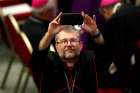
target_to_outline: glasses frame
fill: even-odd
[[[57,41],[56,40],[56,44],[67,45],[69,43],[73,45],[74,45],[78,44],[81,40],[73,38],[71,39],[64,39]]]

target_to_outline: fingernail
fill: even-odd
[[[96,19],[96,17],[94,13],[93,18],[95,21]]]

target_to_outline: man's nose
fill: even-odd
[[[71,45],[71,41],[67,41],[67,45]]]

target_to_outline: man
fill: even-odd
[[[22,26],[22,31],[24,31],[29,39],[32,45],[33,49],[39,48],[38,47],[38,45],[40,40],[45,33],[47,28],[48,28],[48,25],[51,20],[52,22],[52,19],[56,16],[57,10],[57,8],[55,4],[56,4],[55,0],[39,0],[35,2],[34,0],[32,4],[33,10],[32,16],[30,16]]]
[[[49,25],[48,30],[45,34],[43,38],[41,40],[39,46],[39,51],[33,53],[33,56],[31,62],[32,71],[33,75],[39,76],[40,77],[39,81],[40,85],[39,89],[41,93],[97,93],[98,89],[97,75],[95,63],[95,56],[92,51],[87,51],[83,49],[83,44],[81,40],[81,32],[72,26],[70,25],[60,25],[59,22],[61,14],[61,12]],[[83,13],[84,21],[83,27],[90,35],[94,37],[96,36],[97,41],[99,37],[103,36],[98,32],[96,22],[86,14]],[[55,41],[55,45],[56,51],[57,52],[49,51],[48,50],[50,43],[53,39],[54,37]],[[97,36],[98,33],[98,38]]]
[[[137,83],[136,74],[137,76],[136,71],[137,73],[136,67],[139,62],[137,61],[139,61],[137,57],[139,53],[137,53],[139,50],[138,46],[136,45],[140,39],[140,30],[139,26],[140,16],[140,7],[138,7],[130,5],[125,5],[119,0],[101,0],[100,9],[101,14],[103,15],[106,20],[106,23],[104,31],[104,36],[106,44],[109,48],[109,50],[107,51],[111,52],[112,56],[113,67],[115,70],[111,76],[112,78],[108,79],[112,82],[108,83],[110,82],[107,83],[112,85],[109,86],[113,87],[124,88],[128,90],[132,88],[132,93],[137,93],[134,91],[137,86],[135,86],[134,82]]]

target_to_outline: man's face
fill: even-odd
[[[78,33],[73,31],[74,32],[66,32],[62,31],[58,33],[57,36],[56,45],[55,43],[56,49],[57,51],[60,57],[60,58],[65,59],[71,59],[75,58],[80,55],[81,49],[82,51],[82,45],[83,47],[81,40],[80,42],[79,34]]]
[[[48,21],[52,21],[56,16],[57,12],[57,8],[53,7],[48,8],[50,7],[47,8],[42,10],[42,12],[40,14],[43,19]]]
[[[104,17],[107,22],[112,16],[113,15],[112,10],[110,10],[106,8],[100,8],[100,14]]]

